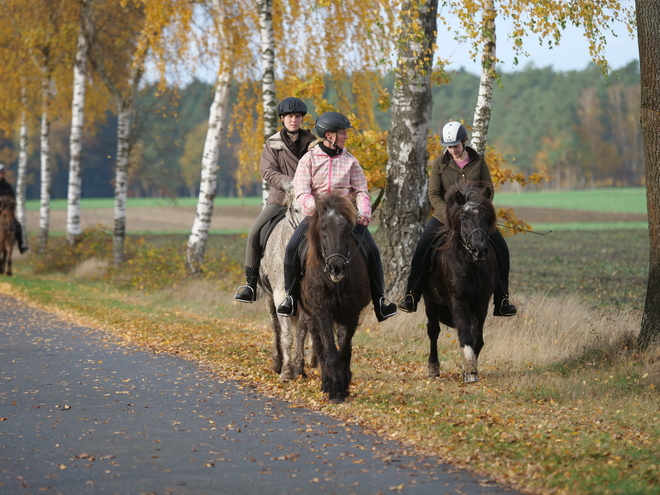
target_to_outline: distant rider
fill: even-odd
[[[5,196],[10,196],[14,200],[16,200],[16,196],[13,187],[6,181],[5,176],[5,168],[4,164],[0,163],[0,197]],[[17,220],[15,222],[15,231],[19,249],[20,253],[24,253],[30,249],[24,242],[23,236],[22,227],[21,223]]]

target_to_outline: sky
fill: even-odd
[[[539,46],[538,38],[528,38],[524,40],[524,46],[530,57],[519,57],[519,65],[514,68],[513,51],[510,47],[512,43],[506,36],[509,26],[506,22],[498,19],[497,30],[497,57],[505,63],[499,69],[504,72],[510,72],[524,69],[529,63],[538,68],[545,68],[550,66],[557,71],[577,71],[585,69],[591,61],[588,49],[588,45],[580,29],[573,27],[567,27],[562,36],[561,45],[549,50],[547,46]],[[631,38],[623,24],[619,23],[613,27],[617,36],[608,35],[605,56],[611,67],[616,70],[639,58],[637,37]],[[467,43],[460,43],[453,39],[453,35],[440,28],[438,34],[438,56],[450,62],[449,69],[456,70],[462,68],[474,74],[481,74],[480,60],[474,61],[469,57],[469,47]]]

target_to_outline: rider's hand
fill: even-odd
[[[370,219],[371,218],[361,215],[359,215],[358,218],[357,223],[366,227],[367,226],[369,225]]]

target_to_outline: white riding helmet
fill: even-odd
[[[456,145],[461,142],[467,137],[467,130],[464,125],[457,121],[453,121],[446,124],[443,128],[441,138],[441,144],[444,146],[452,146]]]

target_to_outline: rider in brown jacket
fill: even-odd
[[[264,180],[271,186],[266,206],[258,216],[252,226],[247,239],[245,268],[246,272],[246,284],[239,287],[235,295],[235,300],[246,303],[250,303],[256,300],[256,289],[262,248],[260,244],[260,231],[267,222],[284,212],[285,208],[283,204],[287,189],[293,187],[291,182],[297,168],[298,162],[307,151],[310,144],[316,141],[315,136],[308,131],[300,127],[303,119],[307,112],[307,107],[303,101],[295,97],[289,97],[282,100],[278,106],[278,113],[283,126],[281,130],[267,139],[261,156],[260,171]]]
[[[467,139],[467,128],[458,122],[450,122],[443,127],[441,142],[448,149],[433,162],[429,182],[429,196],[434,212],[419,240],[413,258],[405,296],[399,303],[398,308],[405,312],[415,312],[423,290],[423,278],[429,268],[426,254],[434,240],[438,231],[447,222],[445,196],[450,187],[460,183],[471,181],[478,182],[482,188],[488,188],[494,191],[491,175],[485,158],[472,148],[466,145]],[[496,249],[500,275],[500,284],[494,295],[494,316],[514,316],[518,309],[509,301],[508,286],[510,264],[508,247],[499,230],[495,229],[490,238]]]

